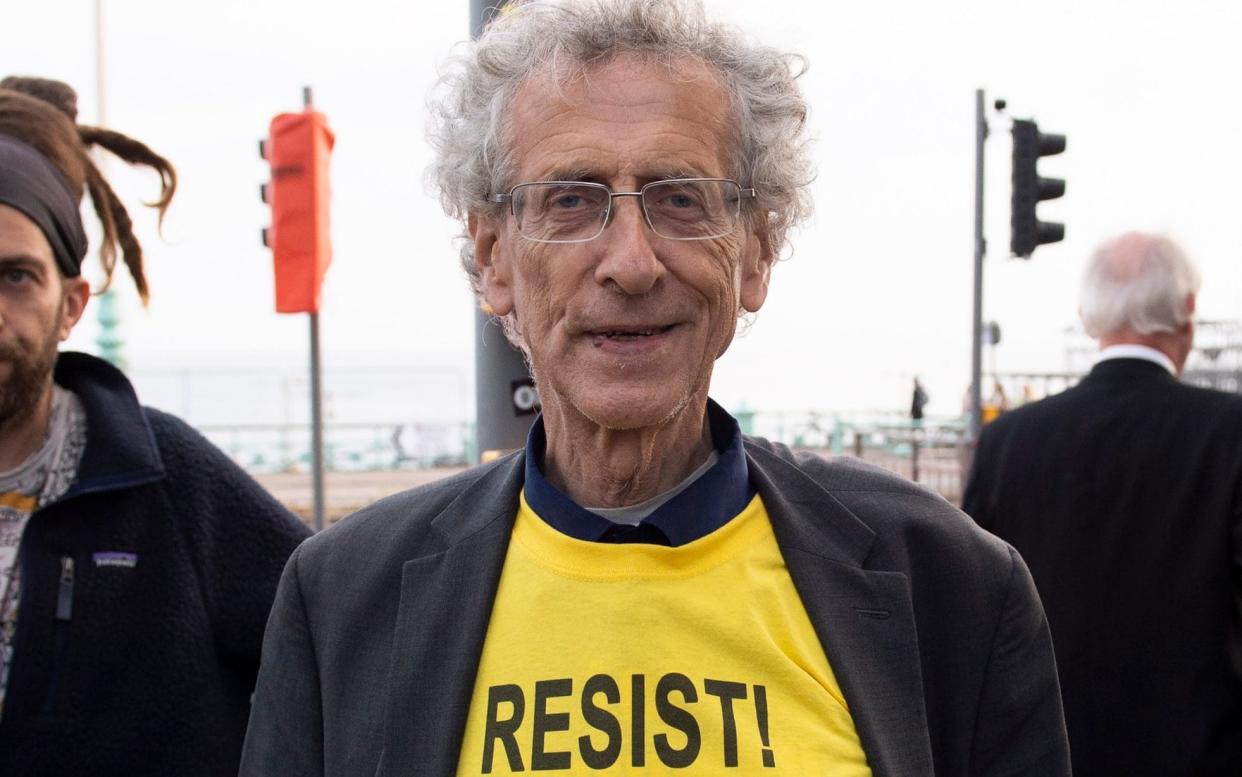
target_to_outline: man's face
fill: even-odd
[[[67,337],[80,316],[89,294],[88,286],[82,278],[61,279],[50,244],[36,224],[17,209],[0,204],[0,433],[28,418],[38,402],[50,388],[50,376],[55,363],[58,344]]]
[[[772,258],[764,227],[752,225],[746,210],[732,234],[705,240],[672,240],[656,236],[645,223],[637,197],[615,198],[608,228],[593,241],[573,244],[538,243],[522,238],[512,217],[470,219],[487,304],[500,316],[512,312],[527,346],[544,407],[563,402],[602,427],[620,430],[652,426],[668,421],[707,390],[714,362],[731,344],[739,310],[757,311],[764,301]],[[580,180],[606,184],[614,191],[636,191],[651,181],[681,177],[730,178],[730,108],[726,96],[705,66],[686,60],[666,69],[625,55],[571,83],[557,86],[547,79],[534,79],[521,86],[512,105],[514,183],[548,180]]]

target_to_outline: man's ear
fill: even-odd
[[[775,260],[767,219],[765,215],[757,219],[758,223],[748,230],[741,260],[740,299],[741,306],[746,312],[755,313],[760,309],[766,300],[771,270]]]
[[[65,341],[74,327],[81,318],[90,297],[90,287],[88,281],[80,277],[62,279],[63,293],[63,302],[59,324],[58,337],[61,342]]]
[[[509,315],[513,308],[512,277],[510,260],[499,239],[499,231],[502,222],[498,223],[495,219],[472,212],[468,215],[468,231],[474,246],[474,261],[480,276],[480,285],[483,299],[491,314],[499,316]]]
[[[1184,308],[1186,315],[1186,319],[1181,329],[1181,334],[1193,337],[1195,326],[1194,316],[1196,309],[1196,295],[1193,291],[1187,294]]]

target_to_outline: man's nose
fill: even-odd
[[[650,292],[666,271],[664,264],[656,255],[651,243],[652,233],[644,217],[640,200],[636,197],[616,197],[613,202],[609,222],[604,231],[596,240],[600,246],[602,255],[596,267],[595,281],[605,286],[610,281],[626,294],[639,295]]]

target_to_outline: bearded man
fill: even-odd
[[[80,274],[88,248],[78,205],[87,189],[101,219],[103,270],[110,277],[118,248],[142,298],[147,296],[142,253],[122,204],[92,163],[86,147],[96,144],[156,170],[161,178],[161,213],[176,189],[174,168],[144,145],[114,131],[76,125],[74,91],[60,82],[23,78],[0,81],[0,775],[234,775],[237,767],[257,669],[262,631],[284,560],[309,531],[220,452],[177,418],[140,405],[126,376],[103,360],[80,353],[57,353],[89,303],[90,285]]]

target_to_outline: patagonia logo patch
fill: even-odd
[[[96,567],[113,567],[132,568],[136,567],[138,558],[136,554],[123,552],[97,552],[92,555],[92,558]]]

